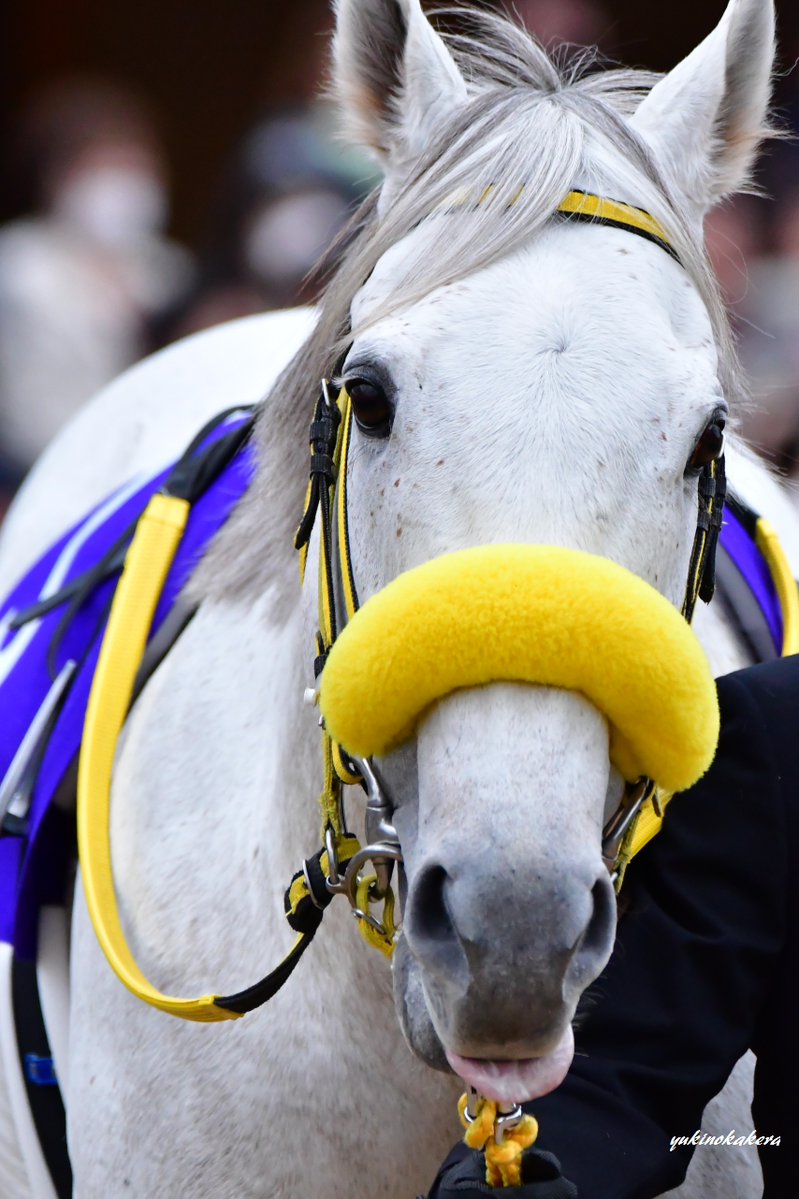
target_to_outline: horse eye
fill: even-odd
[[[721,456],[724,446],[724,437],[725,421],[722,417],[717,415],[708,423],[695,446],[686,469],[687,473],[699,471],[707,467]]]
[[[390,435],[394,414],[394,408],[380,385],[364,378],[355,378],[344,383],[346,390],[350,397],[356,422],[361,431],[368,436],[379,438],[386,438]]]

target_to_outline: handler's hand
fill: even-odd
[[[470,1149],[461,1142],[452,1151],[444,1163],[426,1199],[480,1199],[487,1195],[499,1199],[504,1194],[510,1199],[578,1199],[577,1187],[562,1176],[559,1161],[552,1153],[534,1147],[524,1152],[522,1173],[524,1183],[520,1187],[496,1189],[489,1187],[485,1181],[485,1162],[482,1154]]]

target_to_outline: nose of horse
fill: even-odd
[[[409,948],[433,986],[426,987],[459,1002],[468,998],[468,1006],[488,1000],[516,1010],[512,1021],[516,1026],[528,1014],[538,1023],[549,1012],[574,1004],[582,991],[598,976],[609,958],[615,934],[615,903],[612,884],[604,866],[598,872],[587,865],[568,874],[532,866],[524,879],[516,868],[503,874],[466,863],[447,867],[436,861],[421,865],[409,887],[404,922]]]

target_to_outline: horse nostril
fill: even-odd
[[[405,933],[414,954],[433,972],[441,972],[452,975],[464,962],[463,948],[448,907],[446,891],[451,880],[445,868],[438,864],[430,864],[421,869],[411,884],[405,919]]]
[[[592,914],[576,947],[564,979],[564,995],[571,986],[581,990],[587,986],[599,975],[606,964],[611,952],[615,934],[616,914],[615,892],[609,876],[604,870],[591,889]]]
[[[452,920],[446,905],[445,890],[449,877],[444,867],[439,865],[430,865],[423,868],[416,880],[413,890],[413,915],[414,935],[438,943],[455,936]]]

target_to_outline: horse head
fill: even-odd
[[[702,249],[702,220],[711,205],[744,184],[765,125],[773,47],[773,11],[767,0],[732,0],[716,30],[672,72],[656,81],[635,71],[559,68],[526,33],[498,17],[476,17],[477,33],[440,37],[415,0],[338,0],[333,77],[352,131],[380,159],[386,181],[348,260],[352,297],[338,380],[351,398],[354,417],[347,468],[351,558],[362,601],[418,565],[473,546],[536,545],[583,551],[623,566],[680,608],[697,519],[697,473],[720,454],[724,424],[739,387],[724,315]],[[434,1067],[449,1064],[480,1089],[501,1099],[533,1097],[559,1083],[572,1056],[571,1023],[578,999],[607,963],[616,931],[613,887],[601,853],[602,826],[619,799],[623,781],[610,752],[608,715],[582,690],[501,679],[454,689],[424,708],[410,737],[380,761],[405,859],[401,884],[405,920],[394,967],[396,1005],[410,1046]],[[645,210],[669,244],[604,222],[572,222],[557,210],[574,189]],[[601,595],[594,595],[597,660],[607,653]],[[568,571],[562,581],[564,607],[571,602]],[[482,636],[500,636],[487,619]]]

